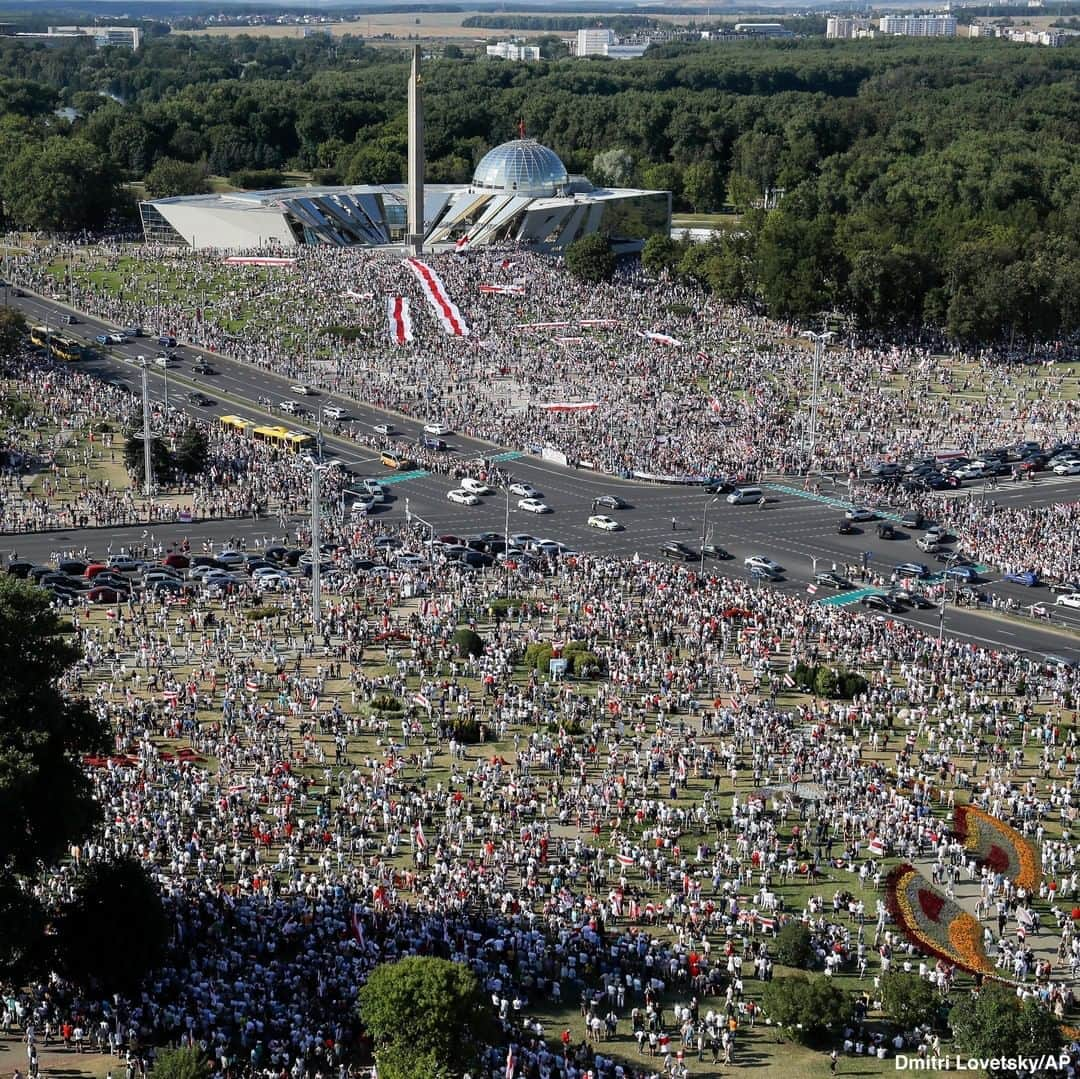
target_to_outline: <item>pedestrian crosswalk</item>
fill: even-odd
[[[431,474],[426,470],[418,469],[414,470],[401,472],[395,472],[379,478],[379,482],[383,485],[392,485],[408,481],[422,478]]]
[[[824,596],[813,601],[816,605],[829,606],[845,606],[857,603],[864,597],[875,594],[882,594],[883,590],[871,587],[857,589],[838,592],[834,595]]]
[[[848,500],[807,490],[793,486],[777,484],[764,484],[765,489],[815,502],[845,510],[853,508],[856,504]],[[878,510],[877,514],[880,519],[897,522],[901,519],[901,515],[890,512]]]
[[[506,451],[492,456],[490,460],[494,462],[502,462],[516,460],[526,455],[523,451]]]

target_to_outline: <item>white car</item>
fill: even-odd
[[[465,489],[455,489],[448,492],[447,496],[447,500],[455,503],[470,506],[474,506],[480,504],[480,499],[473,493]]]
[[[298,403],[290,399],[279,402],[279,406],[280,410],[288,414],[293,415],[297,414],[300,409]]]
[[[522,498],[517,503],[517,509],[532,513],[543,514],[553,512],[551,508],[541,500],[537,498]]]
[[[112,344],[121,345],[127,343],[128,338],[124,333],[116,332],[110,332],[103,335],[108,344]]]
[[[588,526],[606,531],[615,531],[623,529],[623,525],[619,522],[608,516],[604,515],[593,515],[588,518],[587,523]]]
[[[306,396],[314,394],[316,391],[305,385],[300,384],[290,386],[290,391],[299,396]]]
[[[1062,594],[1057,598],[1054,605],[1080,609],[1080,592]]]
[[[541,492],[535,489],[531,484],[524,482],[514,482],[509,487],[509,493],[524,498],[537,498],[542,497]]]
[[[477,495],[491,495],[492,489],[484,483],[471,477],[466,477],[459,482],[462,489]]]
[[[1064,476],[1069,475],[1080,475],[1080,461],[1066,461],[1054,466],[1053,470],[1055,474]]]
[[[425,434],[436,436],[443,436],[451,433],[451,428],[441,422],[433,422],[424,425],[423,430]]]
[[[153,361],[155,366],[166,369],[171,369],[179,366],[179,362],[170,356],[162,354],[155,357]]]
[[[845,513],[846,519],[850,521],[869,521],[875,519],[876,513],[872,510],[866,507],[854,507],[849,509]]]
[[[772,572],[779,572],[783,569],[779,564],[767,557],[763,556],[750,556],[744,559],[744,566],[748,569],[760,568]]]
[[[339,406],[324,406],[322,412],[324,416],[332,420],[341,420],[346,414],[344,409]]]
[[[374,425],[373,430],[378,434],[386,436],[391,434],[394,429],[392,424],[388,423],[381,423]]]

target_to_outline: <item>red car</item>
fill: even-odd
[[[105,571],[108,567],[102,563],[92,563],[85,568],[84,577],[88,580],[92,580],[99,574]]]
[[[187,556],[179,553],[169,553],[163,560],[164,565],[177,569],[188,569],[190,561]]]

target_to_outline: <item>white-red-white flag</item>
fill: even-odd
[[[408,298],[400,296],[392,296],[387,298],[387,312],[389,333],[392,341],[399,346],[413,341],[413,328]]]

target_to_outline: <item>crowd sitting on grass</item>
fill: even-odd
[[[294,591],[268,610],[241,593],[180,603],[134,598],[105,616],[76,609],[72,618],[85,655],[67,679],[111,725],[113,754],[86,762],[105,812],[105,830],[50,879],[62,895],[85,865],[121,854],[136,855],[159,885],[175,930],[170,955],[135,998],[98,1000],[55,982],[12,993],[8,1017],[48,1041],[65,1022],[108,1031],[113,1051],[177,1042],[202,1046],[223,1074],[342,1075],[367,1054],[355,993],[375,964],[411,953],[458,959],[477,971],[516,1048],[521,1074],[571,1079],[696,1074],[710,1059],[737,1065],[762,1016],[761,991],[774,975],[778,933],[797,921],[811,929],[811,968],[861,979],[846,1038],[865,1053],[891,1052],[867,1018],[883,970],[922,972],[945,995],[955,988],[953,967],[925,962],[889,920],[879,890],[888,859],[966,866],[963,850],[941,825],[941,813],[969,799],[1042,845],[1053,889],[1024,898],[988,880],[985,933],[1022,995],[1068,1009],[1062,981],[1077,949],[1071,937],[1058,963],[1015,963],[1011,929],[1041,910],[1050,925],[1076,890],[1080,845],[1073,832],[1080,674],[918,630],[677,566],[590,556],[540,561],[508,578],[445,564],[354,575],[344,556],[380,557],[380,525],[327,519],[327,535],[342,546],[341,590],[329,597],[320,632],[313,631],[306,599]],[[862,672],[849,699],[787,694],[804,668]],[[550,649],[587,653],[598,677],[550,678],[545,670]],[[590,1036],[580,1040],[543,1026],[544,1009],[580,1003]],[[491,1050],[484,1074],[505,1074],[506,1046]]]
[[[872,342],[841,340],[824,355],[814,460],[805,457],[812,361],[796,327],[768,321],[749,309],[726,307],[689,286],[637,276],[587,288],[571,282],[557,261],[514,249],[427,256],[470,329],[468,336],[447,335],[427,308],[414,276],[396,259],[365,251],[309,247],[296,249],[294,269],[224,265],[220,253],[170,249],[48,246],[18,260],[14,272],[21,283],[50,294],[56,286],[54,265],[74,265],[74,304],[122,326],[135,324],[367,403],[447,423],[454,429],[514,449],[551,446],[575,461],[611,473],[641,472],[662,476],[746,475],[811,468],[846,472],[884,451],[919,454],[1027,438],[1053,442],[1065,432],[1080,433],[1080,401],[1064,392],[1065,376],[1055,364],[1074,355],[1068,343],[941,358],[944,343],[933,339]],[[402,347],[390,341],[385,301],[396,294],[411,299],[414,342]],[[1021,359],[1047,368],[1036,395]],[[545,405],[596,404],[595,410],[557,411]],[[485,283],[518,291],[480,292]]]

